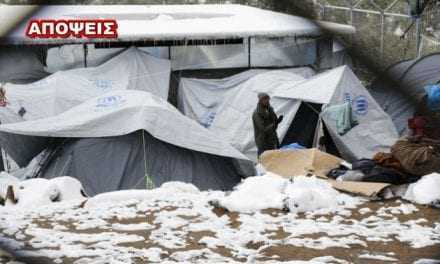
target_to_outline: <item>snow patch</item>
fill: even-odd
[[[433,173],[428,175],[424,176],[418,181],[412,184],[410,184],[403,198],[410,201],[420,204],[428,205],[432,205],[440,208],[440,173]]]

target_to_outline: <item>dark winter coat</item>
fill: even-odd
[[[262,154],[264,151],[268,150],[277,149],[279,146],[279,142],[276,131],[279,122],[277,117],[272,107],[265,107],[259,103],[252,117],[253,121],[255,141],[258,149],[258,155]]]

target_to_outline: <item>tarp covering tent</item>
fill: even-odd
[[[35,49],[19,47],[5,46],[0,46],[0,63],[1,67],[0,74],[0,83],[7,83],[7,82],[19,84],[34,82],[47,76],[49,74],[44,70],[44,66],[38,57]]]
[[[215,134],[230,142],[233,146],[255,161],[257,152],[253,136],[253,127],[251,117],[257,103],[257,94],[260,92],[266,92],[272,95],[278,89],[304,80],[314,74],[314,71],[309,68],[299,68],[286,70],[268,71],[251,70],[243,73],[226,78],[214,80],[182,78],[181,80],[178,94],[179,98],[179,108],[182,112],[210,129]],[[281,123],[278,130],[279,136],[283,138],[300,105],[300,101],[273,98],[273,102],[274,110],[278,113],[283,113],[285,122]]]
[[[55,157],[41,169],[41,176],[48,177],[67,175],[79,178],[90,194],[125,188],[145,188],[145,176],[149,176],[156,186],[166,181],[175,180],[190,182],[202,189],[230,189],[242,179],[240,177],[253,175],[253,165],[245,156],[196,122],[182,115],[179,111],[164,100],[147,92],[123,90],[110,92],[104,95],[91,99],[56,116],[35,120],[1,125],[0,144],[8,149],[8,141],[3,140],[5,134],[17,134],[29,137],[58,138],[65,138],[69,139]],[[248,167],[237,167],[239,162]]]
[[[377,151],[387,151],[398,137],[396,130],[390,118],[379,106],[348,67],[344,66],[311,77],[302,70],[298,72],[280,71],[271,71],[255,75],[244,82],[242,77],[245,73],[220,80],[210,80],[182,79],[179,92],[180,102],[179,109],[185,114],[205,125],[208,119],[209,129],[219,136],[230,141],[232,145],[252,159],[256,161],[256,154],[251,117],[257,103],[257,92],[267,92],[273,97],[271,101],[276,113],[285,117],[278,129],[278,135],[281,140],[287,132],[302,102],[324,105],[335,105],[350,101],[357,116],[360,124],[342,136],[337,133],[335,121],[324,111],[321,116],[331,136],[343,158],[350,160],[361,158],[371,158]],[[318,122],[317,128],[321,127]]]
[[[167,99],[169,87],[170,69],[170,64],[169,60],[158,59],[147,54],[135,48],[130,48],[118,56],[99,66],[95,67],[76,69],[65,71],[55,73],[43,79],[36,82],[24,85],[8,84],[4,86],[8,103],[5,107],[0,107],[0,119],[2,123],[30,120],[52,116],[61,113],[70,108],[81,103],[90,98],[114,90],[141,90],[148,91],[162,98]]]
[[[403,61],[389,67],[382,76],[372,82],[370,87],[371,93],[384,110],[391,116],[398,130],[399,134],[403,135],[408,133],[407,124],[407,120],[413,116],[418,102],[425,93],[424,88],[426,85],[433,84],[440,81],[440,53],[436,53],[425,56],[419,59]]]
[[[36,82],[22,85],[8,83],[4,85],[8,105],[0,108],[0,120],[2,124],[18,122],[29,120],[34,120],[51,116],[61,113],[91,98],[113,90],[141,90],[148,91],[165,99],[168,97],[170,73],[170,62],[166,60],[155,58],[135,48],[130,48],[98,67],[84,68],[58,72]],[[19,166],[25,166],[31,157],[25,154],[32,153],[47,143],[38,138],[29,139],[14,135],[8,135],[8,141],[17,145],[7,152]]]

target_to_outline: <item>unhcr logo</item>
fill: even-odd
[[[356,97],[353,102],[353,106],[355,110],[356,114],[361,115],[366,115],[368,112],[369,105],[368,101],[366,97],[362,95],[360,95]]]
[[[115,96],[111,96],[99,98],[98,97],[96,107],[99,108],[111,108],[118,107],[125,103],[126,101],[122,96],[116,95]]]

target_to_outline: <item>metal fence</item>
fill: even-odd
[[[350,24],[357,28],[357,33],[349,38],[346,42],[368,56],[374,56],[377,60],[379,65],[385,67],[395,62],[407,59],[413,59],[434,52],[440,52],[440,42],[436,37],[431,35],[432,25],[437,22],[432,20],[440,18],[440,9],[438,4],[433,2],[420,17],[412,17],[409,13],[409,6],[406,0],[383,1],[373,0],[350,0],[342,1],[314,0],[315,11],[319,19],[329,21]]]

